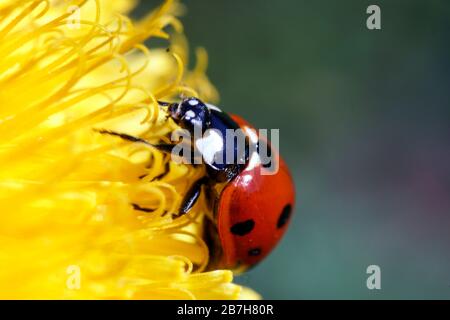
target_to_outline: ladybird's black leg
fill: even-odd
[[[153,144],[144,139],[130,135],[113,131],[102,129],[96,130],[98,129],[94,130],[102,134],[105,134],[119,137],[125,140],[132,142],[138,143],[142,143],[151,147],[153,147],[162,152],[167,153],[171,153],[173,149],[175,146],[175,144],[161,143],[163,144]]]
[[[165,107],[167,107],[172,103],[163,101],[157,100],[159,101],[157,101],[160,106]]]
[[[202,186],[209,181],[208,180],[205,176],[196,181],[190,188],[186,194],[183,199],[180,207],[178,213],[172,215],[173,219],[178,218],[184,215],[190,211],[197,201],[201,193]]]

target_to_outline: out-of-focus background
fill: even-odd
[[[446,0],[387,0],[383,1],[287,0],[274,1],[264,0],[186,0],[187,13],[182,19],[192,47],[205,46],[210,58],[209,76],[222,94],[220,106],[227,111],[240,114],[260,128],[280,128],[281,152],[289,165],[297,185],[298,202],[294,219],[284,240],[268,259],[248,273],[237,278],[238,282],[255,289],[268,299],[343,298],[379,299],[402,298],[450,298],[450,3]],[[382,30],[371,31],[366,28],[366,9],[371,3],[381,6]],[[368,290],[366,286],[366,268],[373,264],[381,266],[381,290]],[[136,15],[156,6],[159,1],[142,1]]]

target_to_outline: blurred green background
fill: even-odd
[[[389,0],[384,1],[286,0],[273,1],[257,0],[186,0],[187,13],[182,19],[192,48],[205,46],[210,56],[209,76],[221,93],[221,107],[230,112],[240,114],[260,128],[280,128],[281,152],[291,168],[297,187],[296,215],[284,240],[266,261],[248,273],[237,278],[237,282],[253,288],[269,299],[350,298],[373,299],[450,298],[450,2],[445,0]],[[382,14],[382,30],[372,32],[366,28],[366,7],[371,4],[380,5]],[[372,264],[381,266],[381,290],[368,290],[366,286],[366,267]],[[155,6],[159,1],[143,1],[136,14],[140,14]]]

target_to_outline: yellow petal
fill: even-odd
[[[198,65],[193,71],[185,70],[184,63],[188,50],[177,15],[181,10],[178,1],[166,1],[141,21],[133,22],[125,16],[134,6],[135,1],[77,0],[71,1],[18,0],[0,2],[0,201],[0,298],[82,299],[136,299],[237,298],[243,295],[240,286],[233,284],[231,271],[222,270],[202,272],[210,256],[201,235],[203,215],[202,206],[185,216],[174,220],[166,211],[173,212],[192,181],[204,174],[203,169],[169,163],[169,173],[159,180],[153,180],[162,173],[169,159],[157,151],[101,134],[94,129],[111,129],[141,136],[152,141],[158,141],[174,129],[174,124],[166,119],[156,104],[156,99],[175,99],[182,93],[198,93],[209,101],[217,99],[218,95],[206,76],[206,51],[198,50]],[[173,51],[145,47],[142,42],[153,37],[165,37],[170,34]],[[132,204],[155,209],[151,212],[135,210]]]

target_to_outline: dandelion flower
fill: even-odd
[[[195,95],[212,102],[217,99],[217,93],[205,75],[206,53],[201,49],[197,51],[197,66],[191,71],[185,71],[188,51],[181,24],[177,16],[183,9],[177,1],[167,1],[139,21],[133,21],[126,16],[135,1],[80,0],[76,1],[13,0],[0,2],[0,298],[81,299],[195,299],[228,299],[258,297],[255,293],[232,283],[232,272],[227,270],[204,271],[209,255],[200,232],[205,210],[204,205],[177,220],[163,213],[176,210],[190,182],[204,174],[202,169],[175,163],[158,151],[97,133],[94,128],[108,128],[140,136],[155,142],[163,140],[176,128],[159,109],[156,101],[175,99],[182,95]],[[142,43],[151,38],[167,39],[171,49],[147,47]],[[153,213],[135,209],[139,207],[153,208]]]

